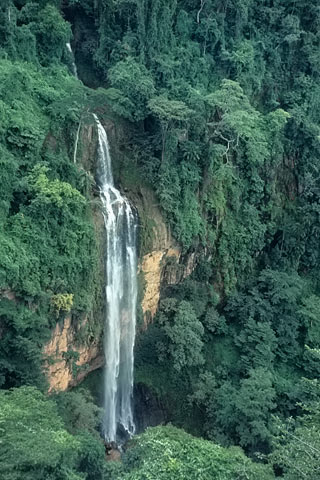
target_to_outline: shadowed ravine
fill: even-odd
[[[95,116],[98,132],[98,181],[103,209],[103,213],[106,236],[105,248],[106,304],[105,332],[104,349],[106,361],[104,384],[104,399],[105,413],[103,421],[103,431],[106,441],[110,442],[117,441],[117,434],[123,435],[123,430],[129,435],[133,434],[135,430],[132,409],[134,346],[136,317],[137,279],[136,234],[137,224],[136,217],[129,203],[114,186],[109,148],[106,132],[96,116]]]

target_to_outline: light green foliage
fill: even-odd
[[[33,480],[47,478],[72,480],[79,480],[83,478],[74,471],[77,454],[80,447],[80,442],[66,431],[62,421],[59,417],[54,402],[46,398],[38,391],[30,386],[10,391],[0,391],[0,427],[2,432],[0,445],[1,457],[1,471],[6,480],[18,480],[22,478]]]
[[[185,103],[180,101],[170,100],[164,96],[160,96],[158,97],[154,97],[150,100],[148,105],[152,113],[159,119],[160,123],[166,126],[171,122],[185,122],[189,120],[193,112],[189,109]]]
[[[0,429],[1,433],[0,448],[0,466],[3,477],[7,480],[34,480],[46,478],[52,480],[103,480],[104,464],[104,447],[93,428],[98,419],[94,418],[98,409],[91,403],[90,399],[81,394],[63,394],[58,400],[58,405],[67,421],[68,429],[73,435],[67,431],[54,399],[48,397],[33,387],[20,387],[22,388],[5,391],[0,391]],[[73,419],[68,415],[72,404],[74,408]],[[93,435],[84,430],[89,430]]]
[[[73,304],[73,294],[56,294],[51,298],[51,302],[55,309],[58,314],[60,311],[69,312],[70,312]]]
[[[28,182],[30,186],[30,189],[34,196],[32,203],[33,207],[39,212],[42,205],[47,208],[51,205],[58,208],[65,207],[70,207],[74,210],[78,207],[80,207],[85,204],[85,199],[76,189],[72,188],[70,184],[58,180],[50,181],[47,176],[48,168],[40,165],[37,165],[33,170],[28,178]]]
[[[221,88],[212,94],[208,95],[207,100],[209,106],[213,108],[213,112],[219,116],[219,121],[213,125],[213,129],[212,135],[224,143],[226,148],[224,155],[227,162],[233,149],[237,149],[242,142],[244,143],[244,153],[248,162],[261,164],[268,156],[268,146],[266,136],[266,132],[263,131],[263,117],[250,104],[249,99],[244,93],[239,84],[230,80],[223,80]]]
[[[246,458],[241,449],[235,447],[228,449],[202,439],[193,437],[178,429],[171,426],[150,429],[133,441],[124,458],[124,464],[123,471],[113,477],[114,479],[131,480],[140,480],[148,478],[150,480],[165,480],[169,478],[173,480],[207,480],[217,478],[221,480],[246,479],[251,480],[270,480],[274,478],[270,468],[262,465],[256,465]]]

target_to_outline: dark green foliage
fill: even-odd
[[[138,121],[145,118],[147,111],[147,103],[154,93],[154,86],[152,78],[145,67],[137,62],[132,58],[129,57],[124,60],[119,62],[112,68],[108,71],[108,77],[111,84],[114,88],[119,90],[119,98],[122,103],[118,106],[119,112],[117,113],[122,113],[120,108],[123,108],[123,115],[133,121]]]
[[[319,459],[320,446],[319,423],[320,418],[319,413],[319,402],[313,398],[319,398],[319,382],[315,380],[307,385],[308,389],[308,397],[307,404],[303,405],[303,415],[296,420],[290,418],[285,422],[281,421],[277,418],[274,442],[274,452],[270,458],[276,468],[281,469],[285,480],[296,480],[303,478],[314,480],[318,478],[320,470]]]
[[[78,469],[85,474],[86,480],[106,480],[105,472],[106,468],[105,453],[105,449],[101,439],[99,440],[86,432],[85,432],[77,436],[80,441],[79,456],[78,465]]]
[[[160,357],[168,359],[168,354],[173,363],[173,368],[178,371],[185,367],[189,367],[202,365],[205,362],[202,354],[202,348],[203,344],[202,339],[204,332],[203,326],[198,320],[196,315],[191,305],[185,301],[178,303],[174,300],[166,299],[161,306],[161,312],[159,318],[159,322],[162,326],[162,330],[165,336],[164,343],[159,344]]]
[[[0,304],[0,315],[1,329],[2,333],[0,343],[0,387],[7,387],[20,386],[21,384],[34,385],[41,387],[45,387],[43,375],[42,354],[41,350],[44,342],[50,338],[50,332],[48,322],[48,306],[44,300],[41,305],[33,306],[34,310],[32,310],[32,302],[23,302],[18,299],[10,300],[2,298]]]
[[[97,429],[100,425],[102,415],[103,411],[93,403],[91,395],[85,390],[80,389],[77,391],[63,392],[57,395],[55,399],[57,404],[59,413],[62,418],[63,419],[68,431],[73,434],[83,431],[88,431],[91,433],[96,433]]]
[[[243,379],[238,390],[235,389],[226,381],[217,392],[216,400],[217,404],[215,407],[217,419],[217,426],[223,431],[233,432],[234,437],[241,446],[246,447],[250,446],[253,451],[257,449],[261,451],[271,441],[270,422],[270,413],[275,407],[275,391],[272,384],[273,380],[272,373],[261,367],[248,371],[248,378]]]
[[[60,62],[64,57],[66,50],[66,43],[70,40],[71,34],[71,29],[69,23],[64,21],[57,7],[60,2],[48,1],[35,2],[29,1],[19,3],[8,0],[1,7],[0,13],[3,25],[0,32],[2,49],[2,56],[8,56],[13,59],[18,59],[30,62],[39,63],[45,66]]]
[[[206,283],[200,283],[195,279],[203,277],[203,266],[200,271],[196,270],[192,278],[166,292],[167,298],[161,302],[160,311],[155,325],[138,344],[137,367],[137,377],[139,381],[146,382],[162,399],[167,406],[169,418],[178,425],[186,425],[189,430],[199,433],[190,416],[197,418],[196,425],[202,425],[201,431],[211,439],[218,440],[224,444],[240,444],[249,452],[270,452],[273,432],[272,413],[276,411],[285,417],[289,414],[300,414],[298,403],[304,401],[305,395],[301,382],[301,375],[313,379],[319,375],[319,341],[315,338],[318,324],[316,312],[318,297],[309,294],[310,288],[294,271],[285,272],[268,269],[261,272],[254,285],[232,296],[221,305],[219,298]],[[182,305],[184,322],[180,321],[178,310]],[[188,322],[191,312],[193,317],[191,335]],[[200,321],[204,328],[198,331]],[[181,358],[189,360],[180,362]]]

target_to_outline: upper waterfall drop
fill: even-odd
[[[121,426],[129,435],[133,434],[135,429],[132,408],[134,356],[133,350],[135,338],[137,291],[137,264],[136,243],[137,219],[127,199],[115,188],[113,179],[109,146],[106,132],[96,115],[94,115],[98,132],[98,180],[100,195],[103,207],[103,214],[106,233],[105,258],[106,290],[106,323],[104,349],[106,359],[104,393],[105,413],[103,423],[103,429],[106,440],[110,442],[116,440],[118,427]]]
[[[74,55],[70,42],[67,42],[66,45],[67,49],[72,56],[72,65],[71,63],[72,69],[72,73],[78,80],[78,74],[77,69],[74,58]]]

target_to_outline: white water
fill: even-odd
[[[67,41],[66,46],[68,50],[72,56],[72,74],[77,78],[78,78],[77,69],[74,59],[74,54],[72,50],[71,44],[68,42]]]
[[[76,163],[77,157],[78,146],[80,130],[81,126],[81,117],[80,119],[79,124],[77,129],[75,143],[74,149],[74,153],[73,157],[74,163]]]
[[[120,425],[131,436],[135,430],[132,410],[134,347],[136,318],[137,278],[136,239],[137,220],[128,201],[114,186],[108,140],[105,130],[95,115],[97,125],[99,145],[98,152],[98,181],[100,189],[100,196],[103,206],[103,212],[106,235],[106,252],[105,259],[106,281],[106,325],[104,349],[106,361],[104,393],[105,397],[105,414],[103,424],[104,435],[107,441],[116,441],[117,431]]]

